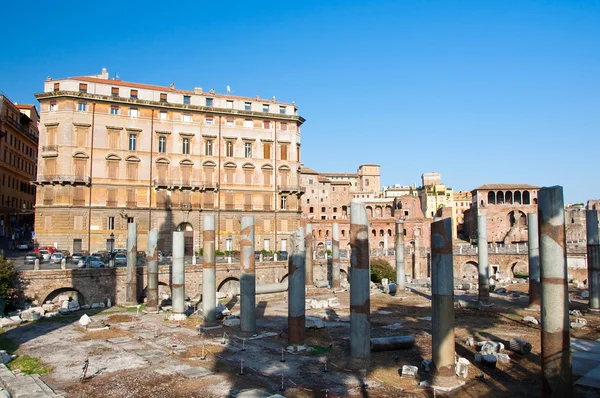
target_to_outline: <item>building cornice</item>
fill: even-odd
[[[44,100],[62,98],[73,98],[117,104],[124,104],[135,105],[141,107],[146,107],[176,110],[183,111],[198,111],[206,114],[232,116],[251,116],[255,118],[285,121],[292,121],[296,122],[300,125],[306,121],[303,117],[295,115],[290,115],[231,109],[171,103],[146,100],[134,99],[116,96],[107,96],[82,92],[66,91],[57,91],[38,93],[34,95],[40,102]]]

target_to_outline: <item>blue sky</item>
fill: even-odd
[[[266,2],[147,2],[98,3],[72,2],[29,2],[25,8],[12,1],[3,6],[3,32],[15,38],[5,42],[0,61],[0,90],[17,102],[35,102],[33,93],[42,91],[44,79],[99,73],[103,66],[124,80],[164,85],[174,82],[179,89],[198,87],[224,92],[227,85],[238,95],[294,100],[307,121],[302,128],[303,164],[319,171],[355,171],[361,163],[380,163],[383,184],[419,184],[422,172],[440,171],[444,182],[456,190],[469,190],[485,183],[527,183],[541,185],[564,185],[566,202],[581,202],[600,197],[598,161],[600,122],[600,1],[421,1],[330,1]]]

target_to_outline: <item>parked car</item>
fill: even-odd
[[[41,263],[43,259],[42,257],[43,256],[38,253],[34,252],[30,252],[25,255],[24,262],[26,264],[33,264],[37,258]]]
[[[277,254],[277,259],[280,260],[287,260],[288,258],[288,252],[286,251],[278,251]]]
[[[72,263],[79,263],[79,261],[86,257],[88,253],[84,252],[77,252],[73,254],[71,258]]]
[[[126,265],[127,263],[127,258],[126,254],[122,253],[118,253],[114,256],[115,264],[116,265]]]
[[[62,252],[54,252],[50,257],[50,263],[54,264],[59,263],[65,258]]]
[[[49,252],[50,254],[54,253],[57,249],[51,246],[41,246],[34,250],[34,252],[39,252],[41,250],[45,250]]]
[[[86,257],[80,260],[79,260],[78,264],[79,268],[101,268],[105,267],[105,266],[104,262],[93,256],[86,256]]]
[[[33,242],[30,240],[26,240],[24,241],[20,241],[17,245],[17,249],[21,251],[24,250],[32,250],[33,248]]]
[[[47,250],[39,250],[38,255],[39,253],[42,257],[44,262],[49,262],[51,257],[51,253]]]

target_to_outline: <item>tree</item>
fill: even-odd
[[[5,300],[12,301],[18,298],[19,273],[14,267],[13,263],[5,258],[4,256],[0,256],[0,300],[4,301]],[[0,313],[4,311],[3,305],[0,309]]]

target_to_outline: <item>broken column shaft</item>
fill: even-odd
[[[589,308],[593,310],[600,310],[600,253],[599,228],[598,211],[594,210],[586,210],[586,225],[587,245],[588,267],[588,279],[589,301]]]
[[[487,213],[485,209],[481,207],[477,209],[477,235],[478,257],[478,273],[479,295],[479,300],[484,303],[489,302],[489,275],[488,252],[487,229]]]
[[[184,232],[177,232],[173,232],[173,248],[172,253],[173,257],[172,264],[172,310],[174,319],[185,319],[185,291],[184,256],[185,252],[184,247]]]
[[[306,224],[305,239],[305,250],[306,254],[305,257],[306,279],[306,283],[305,281],[306,286],[313,286],[314,282],[313,277],[313,248],[312,250],[313,243],[312,226],[311,222]]]
[[[351,200],[350,225],[350,243],[352,251],[351,257],[350,282],[350,334],[351,356],[354,358],[369,358],[370,354],[370,278],[369,255],[369,241],[368,220],[365,205],[361,202],[357,200]]]
[[[528,213],[528,251],[529,273],[529,306],[539,306],[541,301],[540,269],[539,248],[539,236],[538,217],[537,213]]]
[[[240,257],[241,274],[240,277],[240,327],[242,332],[256,332],[256,327],[255,298],[256,292],[255,264],[254,249],[254,216],[244,216],[241,218]]]
[[[540,245],[541,301],[541,311],[542,377],[542,397],[573,397],[573,390],[570,345],[567,281],[566,246],[564,219],[564,212],[563,189],[559,186],[542,188],[538,193],[538,216]]]
[[[404,220],[396,220],[395,241],[395,250],[396,272],[396,278],[397,290],[400,292],[404,292],[405,288],[405,276],[404,243]]]
[[[432,268],[432,275],[431,279],[432,289],[432,375],[431,382],[433,386],[446,387],[451,387],[457,384],[455,372],[455,343],[453,290],[454,286],[453,271],[452,236],[452,221],[449,217],[432,223],[431,232]]]
[[[203,218],[203,251],[202,274],[202,302],[203,320],[204,326],[216,325],[216,279],[215,256],[215,215],[205,215]]]
[[[292,243],[292,252],[288,259],[288,277],[289,281],[288,292],[288,335],[290,344],[303,344],[305,335],[305,283],[306,279],[305,266],[305,255],[304,228],[299,227]]]
[[[158,238],[158,229],[152,229],[148,234],[148,250],[147,265],[148,269],[147,292],[147,310],[153,312],[158,312],[158,252],[157,248]]]
[[[340,289],[340,265],[339,242],[339,223],[333,223],[332,226],[332,289]]]
[[[137,305],[137,231],[137,223],[127,223],[127,242],[126,265],[126,305]]]

